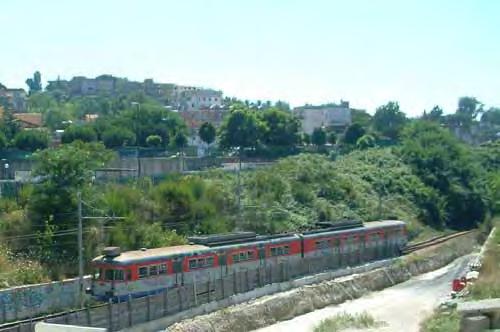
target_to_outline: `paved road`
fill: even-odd
[[[365,332],[371,331],[384,332],[418,332],[421,321],[432,312],[434,308],[447,298],[451,288],[451,281],[458,276],[462,276],[472,256],[466,256],[458,259],[446,267],[411,279],[401,284],[391,287],[379,292],[375,292],[361,298],[338,305],[328,307],[282,322],[257,330],[259,332],[272,332],[313,331],[314,327],[323,319],[333,316],[344,311],[352,314],[366,311],[378,320],[386,323],[385,327],[361,330]],[[352,328],[348,331],[357,331]]]

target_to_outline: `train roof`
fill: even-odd
[[[307,233],[303,234],[304,238],[308,238],[321,237],[327,235],[331,235],[346,234],[353,233],[369,229],[370,230],[375,230],[382,229],[387,227],[396,226],[403,226],[406,224],[402,221],[396,220],[383,220],[381,221],[376,221],[368,222],[364,223],[362,227],[358,227],[347,229],[334,230],[330,230],[326,229],[322,231],[314,231]]]
[[[116,265],[122,265],[153,261],[178,257],[214,253],[230,249],[246,248],[252,246],[261,246],[267,244],[277,244],[299,239],[300,237],[309,238],[321,237],[327,235],[333,235],[353,233],[369,229],[376,230],[394,226],[404,226],[405,222],[397,220],[384,220],[378,221],[367,222],[358,227],[343,229],[323,229],[307,232],[300,234],[292,233],[273,236],[256,236],[255,240],[246,242],[224,244],[222,240],[216,246],[210,246],[199,244],[194,244],[129,251],[124,252],[115,256],[102,255],[97,257],[92,260],[93,263],[102,263]]]
[[[180,246],[163,247],[159,248],[145,249],[124,252],[115,257],[111,257],[103,255],[97,257],[93,259],[94,263],[102,262],[103,263],[119,264],[130,263],[145,261],[151,261],[170,258],[174,256],[180,256],[188,254],[193,254],[210,248],[203,245],[178,245]]]

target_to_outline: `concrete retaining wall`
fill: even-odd
[[[183,321],[167,328],[169,332],[192,331],[250,331],[304,314],[329,305],[341,303],[347,300],[360,297],[371,291],[379,290],[407,280],[413,276],[431,271],[447,265],[455,259],[471,251],[477,243],[474,233],[464,237],[458,238],[436,248],[408,256],[395,261],[389,267],[385,267],[364,273],[322,282],[314,285],[300,287],[287,292],[258,299],[246,304],[239,305],[216,311],[238,301],[236,297],[215,303],[211,303],[199,308],[192,309],[175,317],[168,317],[134,327],[134,331],[156,331],[167,327],[173,320],[197,316],[204,312],[215,311],[210,314]],[[269,289],[270,293],[275,289]],[[279,288],[277,285],[270,285]]]
[[[0,290],[0,324],[6,322],[30,318],[44,314],[67,310],[79,306],[78,278],[70,279],[59,282],[54,282],[16,287],[2,290]],[[85,277],[84,282],[84,287],[90,286],[90,277]]]

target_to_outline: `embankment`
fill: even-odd
[[[184,320],[169,327],[168,332],[193,331],[213,332],[234,331],[250,331],[285,320],[334,304],[338,304],[350,299],[358,298],[372,291],[376,291],[405,281],[416,275],[428,272],[444,266],[461,256],[471,252],[478,243],[477,234],[471,233],[466,236],[454,239],[435,247],[425,249],[399,259],[389,266],[358,274],[326,281],[311,285],[304,286],[285,292],[259,298],[246,303],[229,307],[192,319]]]

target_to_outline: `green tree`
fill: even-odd
[[[368,134],[366,134],[364,135],[358,139],[356,144],[357,148],[362,149],[373,147],[377,144],[375,144],[375,139],[372,135]]]
[[[352,123],[356,123],[359,124],[363,127],[369,127],[371,123],[372,118],[373,117],[364,110],[360,110],[354,109],[351,112]]]
[[[204,122],[200,127],[198,133],[202,141],[209,145],[214,142],[216,135],[216,130],[214,126],[210,123],[208,122]]]
[[[49,136],[46,131],[38,130],[21,130],[14,138],[14,146],[20,150],[31,151],[35,151],[41,149],[47,149],[49,142]]]
[[[322,146],[326,144],[326,132],[321,128],[315,128],[311,136],[311,143],[314,145],[319,146],[317,147]]]
[[[3,132],[0,132],[0,150],[1,150],[7,147],[7,140]]]
[[[33,76],[33,78],[28,78],[26,81],[27,86],[28,84],[29,89],[29,93],[30,95],[34,93],[39,92],[42,90],[41,77],[41,75],[39,71],[36,71]]]
[[[344,134],[343,143],[351,145],[355,145],[360,138],[366,133],[365,129],[358,123],[354,123],[347,127],[347,128]]]
[[[413,169],[415,173],[421,178],[424,183],[437,191],[444,201],[445,213],[434,212],[434,225],[441,225],[445,223],[451,228],[468,228],[483,220],[486,213],[486,207],[482,198],[482,186],[478,181],[480,177],[480,170],[468,147],[460,143],[452,134],[435,123],[424,121],[417,121],[404,129],[402,146],[400,151],[403,158]],[[434,211],[439,211],[436,205]]]
[[[458,102],[458,107],[455,116],[457,123],[460,127],[469,127],[472,123],[483,111],[483,104],[474,97],[461,97]]]
[[[3,111],[3,115],[0,120],[0,131],[4,133],[7,140],[11,140],[19,133],[21,129],[18,122],[14,117],[12,111],[8,109],[4,109]]]
[[[328,143],[332,144],[332,146],[333,144],[334,146],[337,141],[337,136],[335,132],[330,132],[329,134],[328,132],[327,139]]]
[[[493,125],[500,126],[500,108],[492,107],[483,113],[481,117],[481,122],[487,125]]]
[[[221,148],[242,147],[240,148],[256,147],[260,141],[266,128],[264,124],[259,119],[255,111],[252,111],[245,108],[238,108],[231,111],[229,115],[226,116],[220,128],[219,135],[219,140]]]
[[[146,142],[148,146],[153,147],[160,147],[162,143],[162,139],[161,136],[157,135],[151,135],[147,137]]]
[[[78,141],[71,144],[66,144],[56,149],[46,149],[35,154],[35,166],[33,170],[33,176],[36,181],[28,206],[29,216],[36,230],[42,233],[49,231],[45,249],[52,253],[49,260],[64,258],[68,261],[76,256],[77,250],[73,243],[68,243],[67,238],[51,236],[52,232],[71,229],[75,229],[77,204],[76,194],[79,190],[85,195],[91,188],[91,184],[95,169],[101,167],[113,156],[101,143],[85,143]],[[54,251],[55,246],[58,250]]]
[[[107,129],[102,133],[102,140],[104,144],[107,148],[116,148],[126,146],[133,146],[136,141],[135,134],[131,131],[125,128],[121,127],[111,127]]]
[[[175,136],[174,135],[173,143],[175,148],[183,149],[187,144],[187,139],[186,135],[182,132],[177,132]]]
[[[62,142],[66,144],[78,140],[85,142],[92,142],[97,140],[97,135],[95,131],[92,127],[84,125],[72,125],[66,128],[61,138]]]
[[[289,112],[282,111],[275,108],[269,108],[260,113],[259,112],[259,117],[266,129],[262,138],[263,143],[272,146],[293,146],[297,144],[300,138],[299,132],[300,126],[300,121]]]
[[[428,114],[425,110],[422,118],[422,119],[430,121],[439,122],[441,122],[443,115],[443,109],[437,105],[433,107],[429,113]]]
[[[385,105],[378,107],[372,121],[374,129],[381,133],[382,135],[387,137],[393,140],[395,140],[399,137],[400,133],[407,121],[405,114],[401,111],[398,103],[391,101]]]

